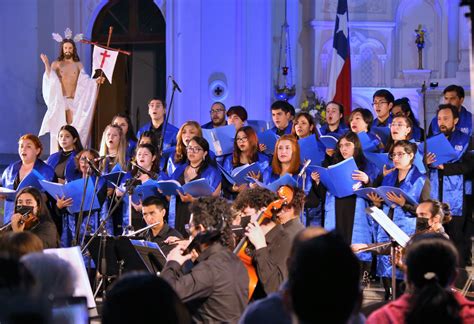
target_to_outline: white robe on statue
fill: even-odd
[[[50,134],[50,154],[56,152],[58,148],[57,138],[60,128],[66,124],[66,99],[64,98],[60,81],[55,71],[51,70],[49,78],[45,71],[43,76],[42,91],[45,102],[48,108],[43,120],[39,134],[41,136],[49,132]],[[87,143],[93,115],[93,111],[97,92],[97,84],[95,79],[92,79],[81,69],[78,79],[72,107],[73,113],[73,120],[72,124],[77,130],[80,136],[81,141],[84,147]]]

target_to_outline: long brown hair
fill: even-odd
[[[285,140],[290,141],[292,148],[292,157],[288,171],[289,173],[294,174],[298,173],[301,162],[300,155],[300,148],[298,142],[294,136],[289,134],[285,134],[280,137],[275,144],[275,148],[272,163],[272,169],[275,174],[281,174],[282,170],[281,162],[278,159],[278,147],[281,141]]]
[[[254,129],[250,126],[244,126],[237,130],[236,135],[234,139],[234,146],[232,163],[235,168],[240,162],[240,156],[243,152],[239,149],[237,140],[237,136],[239,132],[243,132],[247,137],[248,142],[250,146],[250,154],[247,156],[250,162],[256,162],[258,159],[258,140],[257,135]]]
[[[175,154],[174,159],[176,163],[182,163],[187,157],[186,151],[186,147],[183,141],[182,136],[184,129],[186,126],[190,126],[194,127],[198,130],[198,134],[196,136],[202,137],[202,130],[199,124],[195,121],[186,121],[180,128],[177,134],[176,139],[177,141],[176,150]]]
[[[77,53],[77,48],[74,41],[70,39],[64,39],[60,44],[60,50],[58,58],[55,60],[59,61],[63,61],[65,58],[65,57],[63,49],[63,45],[66,43],[68,43],[72,44],[73,48],[72,58],[74,62],[79,62],[80,60],[80,59]]]
[[[310,128],[310,133],[310,135],[316,133],[316,125],[314,119],[309,113],[305,112],[299,112],[295,117],[293,122],[291,134],[296,137],[297,137],[295,126],[296,123],[298,119],[303,118],[305,118],[306,119],[311,129],[311,125],[313,127],[312,131]]]

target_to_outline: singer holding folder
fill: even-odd
[[[230,173],[236,168],[247,164],[258,163],[260,168],[260,175],[269,165],[269,159],[267,155],[259,152],[258,147],[258,139],[255,130],[249,126],[245,126],[237,130],[234,140],[234,146],[233,153],[225,157],[223,164],[225,170]],[[232,185],[226,180],[223,185],[224,195],[228,198],[234,200],[238,192],[240,192],[249,186],[248,184],[236,185]]]
[[[209,144],[204,138],[196,136],[191,139],[191,140],[186,148],[187,154],[187,161],[176,168],[176,169],[170,178],[177,181],[182,185],[191,181],[202,178],[206,180],[211,187],[214,188],[213,196],[219,196],[221,192],[221,172],[214,166],[209,154]],[[182,235],[187,237],[188,235],[185,229],[185,225],[189,222],[190,214],[189,209],[189,203],[194,201],[199,197],[194,197],[186,193],[177,192],[176,198],[175,217],[175,227]]]
[[[1,182],[2,187],[15,190],[24,186],[20,186],[23,179],[29,175],[33,169],[43,176],[45,180],[52,181],[55,177],[53,169],[39,158],[43,150],[43,146],[40,140],[36,135],[30,134],[26,134],[21,136],[18,143],[18,153],[21,159],[12,163],[5,169],[2,175]],[[10,220],[14,210],[14,203],[13,199],[6,199],[0,193],[0,199],[5,199],[4,207],[4,223],[8,223]]]
[[[62,217],[62,230],[60,236],[61,247],[69,247],[75,235],[76,231],[78,217],[78,213],[70,213],[67,208],[73,206],[74,200],[81,201],[83,193],[82,187],[80,191],[75,192],[74,197],[56,197],[56,212]],[[88,174],[91,178],[91,183],[95,183],[97,175],[92,170],[89,164],[92,163],[97,169],[96,161],[100,160],[99,154],[96,150],[90,149],[80,151],[76,156],[75,159],[76,172],[80,173],[82,179],[86,179]],[[89,206],[84,206],[85,211],[80,231],[80,238],[82,238],[85,232],[90,233],[96,231],[99,221],[99,209],[92,212],[89,219],[87,218]],[[96,193],[99,199],[99,204],[102,205],[106,196],[106,188],[104,182],[99,180],[98,186],[96,189]]]
[[[397,187],[403,190],[414,199],[419,202],[430,198],[430,182],[426,175],[422,174],[413,163],[417,149],[416,144],[403,140],[395,143],[389,153],[389,157],[393,160],[395,170],[382,178],[380,177],[374,182],[374,187],[377,187],[381,180],[381,185]],[[416,227],[416,206],[409,204],[402,195],[399,196],[393,193],[387,193],[387,198],[394,203],[390,207],[383,203],[383,199],[376,194],[368,194],[368,197],[376,207],[383,207],[383,211],[392,219],[395,224],[409,236],[415,233]],[[392,267],[388,255],[379,255],[377,263],[377,275],[381,277],[384,285],[385,293],[385,299],[388,300],[391,294],[390,285],[392,274]],[[391,240],[388,234],[380,227],[376,226],[375,231],[376,242],[386,242]],[[400,283],[403,279],[403,273],[397,269],[397,279]]]
[[[312,172],[311,179],[314,181],[313,186],[316,199],[321,203],[324,203],[324,228],[329,231],[336,230],[348,244],[361,243],[372,243],[373,222],[366,213],[367,202],[353,194],[345,197],[338,198],[323,185],[320,181],[320,176],[318,172]],[[352,132],[348,132],[339,139],[333,158],[327,157],[322,166],[326,166],[337,163],[353,157],[359,170],[353,170],[352,180],[357,180],[364,186],[369,185],[377,177],[379,170],[364,157],[361,144],[356,133]],[[357,254],[361,262],[362,270],[369,271],[372,258],[371,252]]]

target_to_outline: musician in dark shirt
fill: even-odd
[[[176,230],[168,225],[164,220],[166,213],[164,202],[159,198],[155,196],[151,196],[142,201],[142,210],[143,218],[147,225],[148,226],[156,223],[156,225],[147,230],[144,234],[144,240],[156,242],[166,256],[175,246],[164,243],[166,239],[171,236],[182,239],[182,235]]]
[[[222,322],[237,323],[248,302],[248,277],[246,269],[240,260],[232,251],[234,240],[231,228],[231,211],[230,206],[224,198],[218,197],[202,197],[191,203],[190,207],[191,217],[187,228],[192,239],[191,243],[187,241],[180,241],[179,245],[168,253],[167,262],[161,273],[161,277],[168,281],[188,308],[192,316],[193,322]],[[182,266],[185,261],[195,258],[196,254],[198,254],[193,267],[188,273],[184,274]],[[192,244],[191,253],[185,250],[188,244]]]
[[[256,269],[258,278],[258,282],[252,297],[253,300],[262,298],[273,292],[277,291],[282,283],[286,280],[288,273],[286,263],[291,246],[291,241],[289,235],[282,225],[276,222],[276,218],[272,219],[265,219],[260,226],[255,222],[261,212],[272,202],[278,199],[276,194],[264,188],[259,187],[242,191],[237,197],[233,205],[234,210],[240,213],[240,217],[246,217],[250,216],[251,221],[246,228],[246,234],[252,244],[256,248],[253,252],[253,263]]]

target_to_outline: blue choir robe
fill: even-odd
[[[5,170],[2,175],[2,187],[10,189],[15,190],[14,185],[15,180],[19,173],[19,171],[22,165],[22,160],[11,163]],[[55,177],[54,169],[52,168],[40,159],[36,159],[33,169],[40,173],[47,181],[53,181]],[[4,223],[9,223],[14,211],[14,199],[5,199],[4,208]]]
[[[126,157],[127,161],[130,161],[133,157],[135,153],[135,150],[137,146],[137,142],[131,139],[127,141]]]
[[[426,175],[421,173],[415,166],[412,166],[404,180],[399,186],[400,188],[416,200],[420,202],[422,191],[426,181],[429,181]],[[416,214],[413,214],[396,204],[393,213],[393,222],[408,235],[410,236],[414,234],[416,229]],[[388,255],[378,255],[377,268],[377,275],[381,277],[392,277],[392,269],[390,260]],[[398,177],[398,170],[395,170],[383,178],[381,186],[391,186],[395,187]],[[375,223],[376,242],[389,242],[390,238],[383,228],[379,225]],[[389,215],[390,206],[383,204],[383,210],[385,214]],[[397,279],[403,279],[403,273],[399,270],[397,270]]]
[[[74,150],[69,156],[66,163],[64,174],[64,179],[67,181],[72,181],[77,179],[81,177],[81,173],[77,170],[75,162],[76,153]],[[60,151],[57,152],[50,155],[46,162],[54,170],[58,164],[60,160],[62,152]]]
[[[439,194],[439,176],[438,178],[439,170],[436,168],[430,168],[429,170],[431,186],[431,197],[438,200],[448,203],[450,206],[452,216],[463,216],[463,200],[465,192],[464,180],[464,175],[460,174],[447,176],[443,176],[443,180],[442,195]],[[457,158],[450,163],[458,162],[466,152],[470,142],[470,137],[464,133],[456,129],[449,138],[448,140],[458,154]]]
[[[292,130],[292,128],[293,124],[291,120],[290,120],[286,128],[283,130],[283,134],[288,135],[286,134],[291,134]],[[275,126],[270,129],[277,134],[280,132],[282,132]]]
[[[189,222],[190,214],[188,208],[188,203],[183,203],[178,195],[171,196],[168,221],[169,225],[173,227],[187,237],[187,234],[184,227]],[[215,192],[222,180],[221,173],[217,168],[212,165],[208,165],[204,170],[198,174],[194,180],[202,178],[206,179],[208,183]],[[165,180],[170,179],[178,181],[183,185],[181,181],[185,170],[189,163],[187,162],[179,165],[170,177],[163,173],[161,175],[161,180]]]
[[[351,244],[363,243],[370,244],[374,242],[374,220],[367,214],[365,210],[368,206],[368,201],[357,196],[355,207],[354,214],[349,216],[354,217]],[[324,208],[324,228],[329,231],[336,229],[336,198],[333,194],[326,190],[326,196]],[[379,169],[372,163],[366,160],[365,163],[365,167],[361,170],[369,176],[369,183],[371,183],[375,180],[379,173]],[[372,261],[372,255],[370,251],[356,254],[361,261]]]
[[[177,142],[177,141],[176,137],[179,130],[179,129],[170,123],[168,123],[166,127],[166,128],[163,141],[163,146],[162,151],[166,150],[173,146],[176,146]],[[148,122],[138,130],[137,134],[137,138],[140,139],[141,134],[146,131],[150,131],[152,128],[152,123]]]
[[[391,114],[390,113],[388,117],[385,121],[381,122],[380,121],[378,118],[375,118],[372,123],[372,127],[389,127],[391,123],[393,118]]]
[[[319,131],[321,135],[325,135],[332,136],[338,139],[348,132],[349,130],[348,126],[341,120],[341,121],[338,127],[335,131],[332,131],[330,130],[328,125],[327,124],[323,124],[320,128]]]
[[[469,136],[469,138],[472,134],[472,113],[467,110],[464,106],[462,106],[459,115],[459,120],[456,126],[456,129]],[[434,135],[439,134],[440,132],[437,120],[437,116],[435,116],[432,120],[430,125],[431,133]]]

